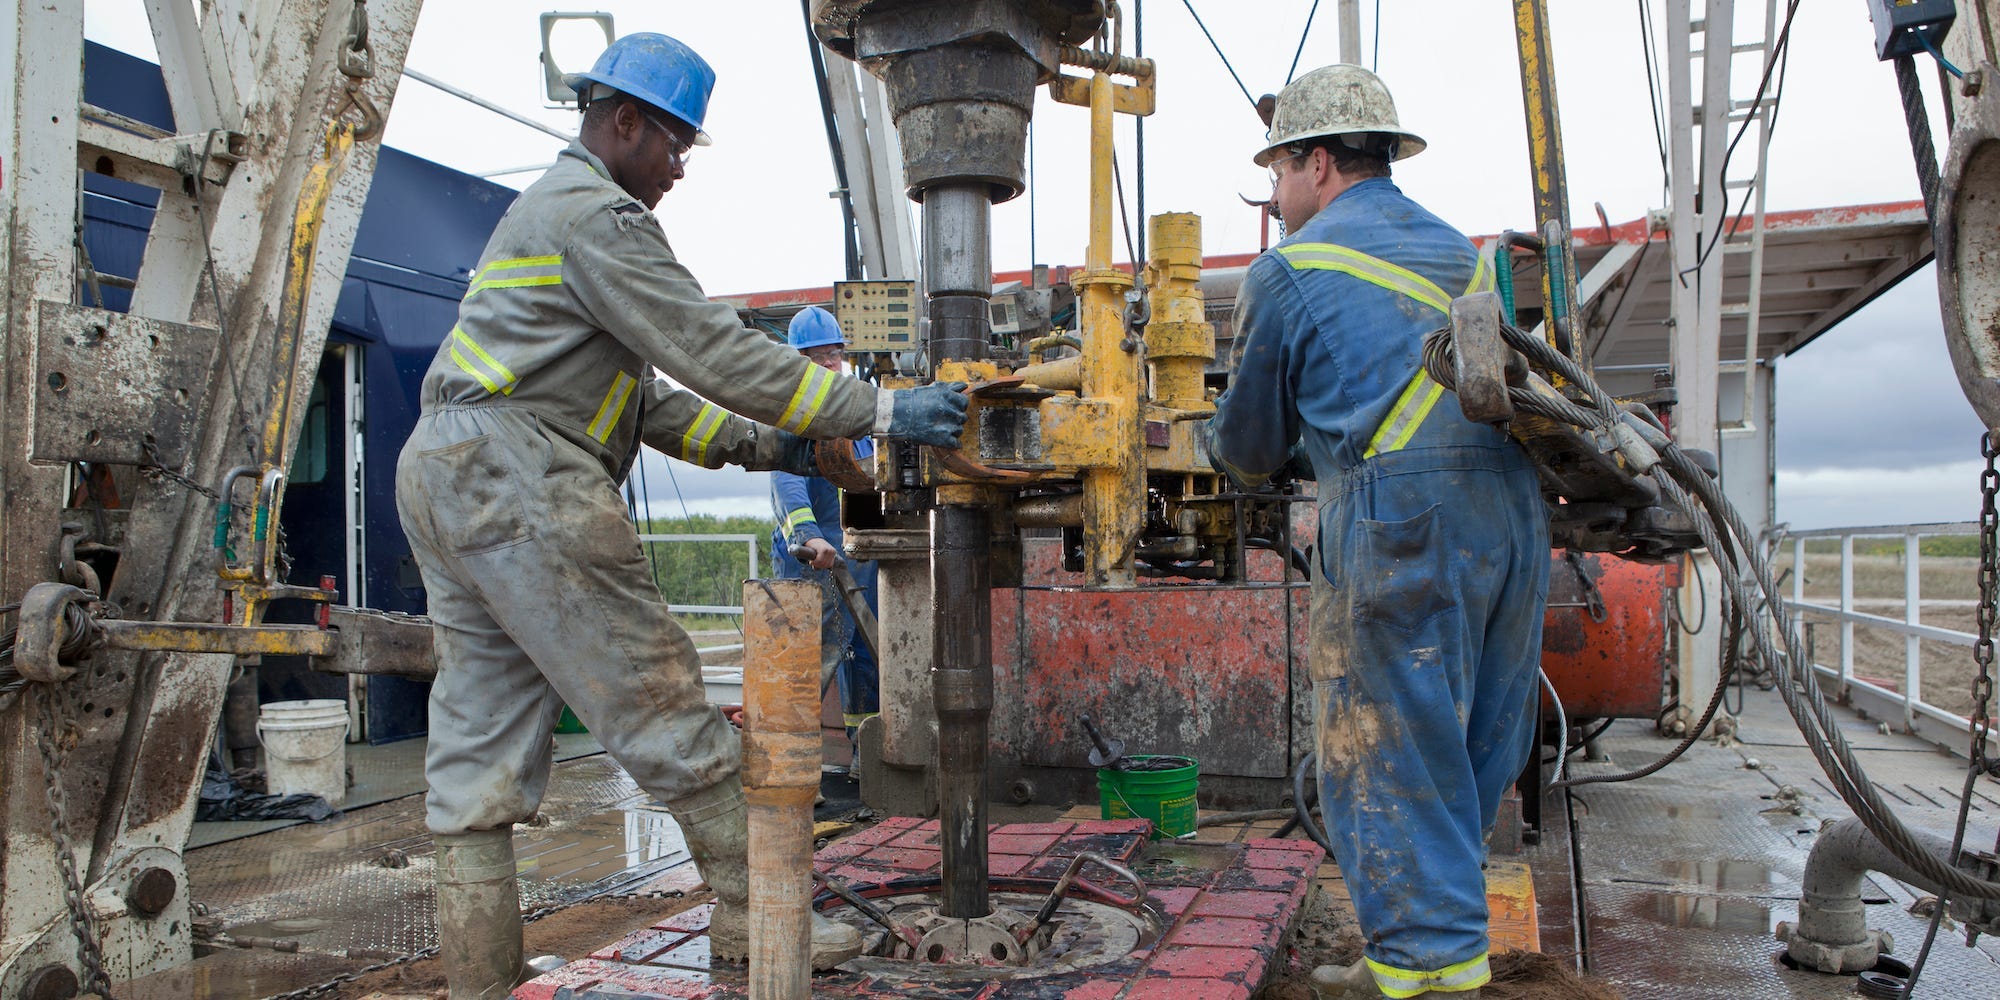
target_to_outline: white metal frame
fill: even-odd
[[[1784,537],[1792,546],[1791,594],[1785,605],[1806,624],[1833,623],[1839,627],[1841,653],[1837,665],[1811,664],[1822,677],[1835,683],[1838,697],[1873,718],[1895,722],[1901,729],[1964,756],[1971,730],[1970,719],[1923,701],[1921,640],[1935,640],[1970,650],[1977,638],[1970,633],[1921,623],[1921,538],[1977,536],[1979,527],[1974,521],[1903,525],[1837,528],[1789,533]],[[1854,571],[1855,540],[1862,538],[1901,538],[1904,543],[1904,613],[1900,619],[1856,610]],[[1905,636],[1905,658],[1899,692],[1854,675],[1855,630],[1857,625],[1886,630]],[[1807,601],[1805,587],[1806,550],[1809,539],[1838,539],[1840,546],[1840,585],[1837,606]]]
[[[746,572],[742,580],[758,577],[757,543],[760,537],[754,534],[732,533],[702,534],[670,533],[643,533],[638,536],[641,543],[697,543],[740,542],[746,545]],[[677,614],[743,615],[745,609],[740,605],[704,605],[671,603],[671,595],[663,595],[669,598],[669,610]]]

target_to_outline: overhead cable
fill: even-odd
[[[1255,109],[1258,100],[1251,93],[1231,64],[1214,37],[1193,7],[1191,0],[1182,0],[1184,5],[1233,79],[1248,102]]]

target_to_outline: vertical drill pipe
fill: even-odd
[[[989,511],[977,506],[942,506],[934,514],[932,546],[934,693],[939,725],[938,793],[943,873],[942,916],[971,920],[989,915],[987,839],[987,764],[990,719],[994,696],[990,628]]]
[[[1352,65],[1360,65],[1361,37],[1360,0],[1339,0],[1338,11],[1339,43],[1339,56],[1340,62]]]
[[[1093,76],[1090,89],[1091,131],[1090,156],[1090,233],[1085,272],[1073,282],[1081,290],[1083,325],[1083,396],[1107,409],[1116,460],[1084,471],[1085,516],[1084,537],[1086,583],[1092,586],[1131,586],[1135,583],[1134,552],[1142,521],[1146,470],[1140,404],[1142,390],[1137,345],[1127,344],[1123,318],[1123,293],[1134,285],[1131,275],[1112,266],[1113,240],[1113,93],[1110,77],[1100,71]]]
[[[1565,160],[1563,152],[1546,0],[1514,0],[1524,105],[1528,133],[1538,233],[1548,239],[1550,222],[1556,223],[1556,238],[1548,241],[1547,252],[1552,265],[1544,268],[1543,289],[1548,335],[1555,344],[1559,328],[1569,332],[1574,324],[1569,312],[1574,307],[1576,294],[1576,267],[1569,215]],[[1568,336],[1571,355],[1581,361],[1581,348],[1575,336]]]
[[[943,916],[970,919],[990,914],[986,833],[988,741],[993,694],[990,625],[989,511],[975,505],[947,502],[934,511],[932,530],[932,690],[938,721],[937,790],[940,814]],[[924,271],[932,321],[928,345],[931,362],[983,359],[987,355],[988,303],[991,289],[990,188],[982,182],[930,187],[924,191]]]
[[[810,996],[810,937],[813,806],[820,776],[819,683],[820,592],[816,584],[801,580],[752,580],[744,588],[745,659],[743,777],[749,836],[749,996],[754,1000],[804,1000]]]
[[[1152,371],[1152,400],[1160,406],[1183,411],[1213,412],[1206,398],[1204,371],[1215,355],[1214,332],[1205,317],[1205,304],[1201,290],[1201,217],[1190,213],[1165,213],[1149,219],[1148,293],[1152,301],[1151,320],[1147,328],[1147,359]]]

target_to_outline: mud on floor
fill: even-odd
[[[525,925],[525,953],[529,956],[552,954],[577,959],[634,931],[714,898],[703,890],[677,897],[635,896],[602,897],[564,909]],[[441,963],[433,957],[374,972],[342,987],[327,996],[342,1000],[432,1000],[446,996],[446,981]]]

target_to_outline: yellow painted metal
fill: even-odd
[[[1559,243],[1546,250],[1560,261],[1560,268],[1543,267],[1542,290],[1544,303],[1574,303],[1577,275],[1574,251],[1570,236],[1565,158],[1563,151],[1546,0],[1515,0],[1516,28],[1525,115],[1528,130],[1531,174],[1537,213],[1537,234],[1549,240],[1552,223]],[[1551,344],[1556,344],[1555,323],[1544,324]],[[1580,348],[1575,353],[1586,366],[1589,362]]]
[[[1085,502],[1084,569],[1086,584],[1094,586],[1130,586],[1136,582],[1134,552],[1143,524],[1146,466],[1141,424],[1141,368],[1135,344],[1128,342],[1124,324],[1124,293],[1135,285],[1132,275],[1113,267],[1113,86],[1109,75],[1099,72],[1091,79],[1090,206],[1089,242],[1084,273],[1073,282],[1078,291],[1083,349],[1082,394],[1104,410],[1106,461],[1088,468],[1083,477]]]
[[[1214,332],[1205,317],[1205,304],[1200,288],[1202,253],[1200,216],[1189,213],[1159,214],[1150,219],[1148,289],[1151,300],[1151,321],[1145,333],[1153,402],[1160,406],[1181,411],[1214,412],[1204,384],[1205,368],[1215,355]]]
[[[1083,359],[1081,354],[1052,361],[1028,365],[1015,370],[1013,374],[1023,377],[1027,384],[1046,389],[1064,391],[1079,391],[1082,387],[1082,371]]]
[[[334,652],[337,633],[307,625],[277,625],[241,626],[210,623],[160,622],[119,619],[104,619],[97,622],[104,646],[130,650],[251,655],[292,655],[325,656]]]
[[[1139,77],[1134,85],[1112,84],[1112,104],[1114,112],[1139,116],[1149,116],[1155,111],[1155,93],[1152,76]],[[1091,102],[1091,90],[1095,79],[1066,76],[1059,76],[1049,84],[1050,94],[1057,102],[1088,107]]]

